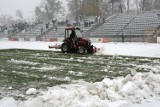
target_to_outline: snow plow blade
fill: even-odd
[[[58,44],[49,46],[49,49],[53,49],[51,48],[57,49],[61,49],[61,45],[56,45]]]
[[[93,54],[97,53],[96,52],[100,51],[100,48],[94,47],[93,48]]]

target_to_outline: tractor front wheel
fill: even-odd
[[[85,50],[83,46],[80,46],[78,50],[78,53],[83,54],[85,53]]]
[[[70,52],[70,46],[68,44],[64,43],[63,43],[61,47],[61,50],[63,53]]]

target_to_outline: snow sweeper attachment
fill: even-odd
[[[85,38],[83,38],[81,31],[79,28],[71,27],[67,28],[65,30],[65,37],[62,44],[60,45],[49,46],[49,48],[62,49],[60,50],[64,53],[78,53],[82,54],[86,53],[93,54],[99,50],[100,49],[98,49],[91,44],[91,41]]]

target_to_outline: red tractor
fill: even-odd
[[[94,45],[91,45],[91,41],[87,39],[83,38],[81,31],[79,28],[71,27],[67,28],[65,30],[65,40],[64,38],[63,42],[61,46],[61,51],[65,53],[67,52],[68,53],[79,53],[81,54],[86,53],[93,53],[97,50],[92,46]],[[74,38],[70,36],[73,36],[72,32],[73,33],[74,31]]]

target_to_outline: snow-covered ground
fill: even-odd
[[[93,43],[93,45],[101,49],[100,50],[97,54],[108,55],[119,55],[132,56],[136,56],[153,57],[160,57],[160,44],[144,43],[116,43],[110,42],[112,43]],[[57,44],[58,45],[62,43],[58,42],[11,42],[7,41],[9,42],[0,42],[0,49],[15,49],[13,48],[20,49],[25,49],[42,50],[49,50],[53,51],[56,49],[49,49],[48,47],[49,45],[53,45]]]
[[[154,69],[150,72],[146,73],[138,73],[133,70],[132,74],[125,77],[119,77],[115,79],[110,79],[106,78],[100,82],[93,83],[89,83],[84,81],[78,81],[69,85],[65,85],[55,86],[48,88],[48,91],[41,91],[37,89],[31,88],[25,93],[29,96],[33,94],[39,93],[37,97],[28,97],[28,99],[24,101],[16,100],[12,97],[8,98],[2,98],[0,101],[0,107],[68,107],[124,107],[159,107],[160,103],[160,68],[158,69]],[[100,48],[100,51],[95,54],[102,55],[120,55],[133,56],[156,57],[160,57],[160,44],[140,43],[94,43],[94,46]],[[41,42],[0,42],[0,49],[23,49],[46,50],[51,50],[47,48],[50,45],[59,44],[61,43]],[[52,48],[51,51],[55,51]]]

